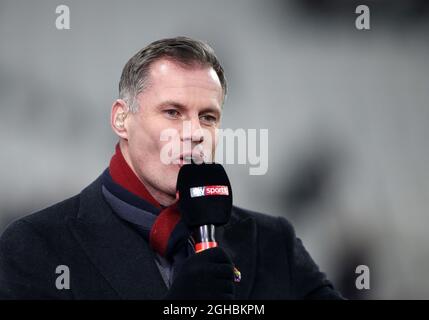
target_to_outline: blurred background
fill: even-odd
[[[429,221],[429,151],[426,144],[429,134],[429,1],[420,0],[387,1],[305,0],[252,0],[112,1],[44,1],[0,0],[0,233],[13,220],[74,195],[95,179],[108,164],[117,140],[109,127],[110,106],[117,95],[118,81],[124,64],[137,51],[154,40],[171,36],[184,35],[207,41],[213,47],[224,66],[229,83],[229,92],[223,114],[223,128],[269,129],[269,171],[263,176],[249,176],[249,165],[225,165],[234,189],[235,205],[289,219],[312,256],[345,297],[356,299],[429,299],[429,233],[425,232]],[[356,30],[356,7],[362,3],[370,7],[370,30]],[[70,30],[57,30],[55,8],[62,3],[70,8]],[[357,265],[367,265],[370,270],[370,290],[357,290],[355,285]]]

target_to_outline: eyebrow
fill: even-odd
[[[161,108],[167,106],[171,106],[175,107],[179,109],[186,109],[186,106],[178,102],[172,100],[168,100],[163,102],[158,105],[158,108]]]
[[[158,108],[166,107],[167,106],[171,106],[176,108],[180,110],[186,110],[187,108],[186,106],[176,101],[170,100],[166,100],[158,105]],[[211,112],[216,113],[216,115],[220,117],[221,113],[221,109],[220,111],[219,108],[212,106],[206,106],[208,107],[204,107],[200,112]]]

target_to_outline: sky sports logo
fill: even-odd
[[[229,193],[228,186],[216,185],[212,185],[214,186],[210,186],[196,187],[190,188],[190,192],[191,198],[204,196],[208,196],[229,195]]]

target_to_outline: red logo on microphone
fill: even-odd
[[[196,187],[190,188],[190,194],[193,199],[193,197],[210,196],[229,195],[229,191],[228,186],[216,185],[212,185],[214,186],[210,186]]]

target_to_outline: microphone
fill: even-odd
[[[194,240],[195,252],[197,253],[207,249],[218,246],[215,236],[215,227],[226,224],[230,219],[232,207],[232,192],[230,183],[226,173],[222,165],[214,163],[208,164],[204,163],[198,164],[192,162],[182,166],[179,172],[176,189],[178,194],[178,207],[185,223],[192,232],[192,236]]]
[[[232,203],[233,202],[231,185],[227,175],[222,165],[214,163],[210,164],[203,163],[198,165],[191,161],[191,163],[183,165],[179,171],[176,189],[178,196],[178,208],[185,223],[192,232],[192,237],[194,240],[195,252],[198,253],[204,250],[218,246],[215,236],[215,227],[223,225],[227,223],[231,217]],[[241,273],[234,265],[233,269],[234,275],[234,282],[241,282]]]

